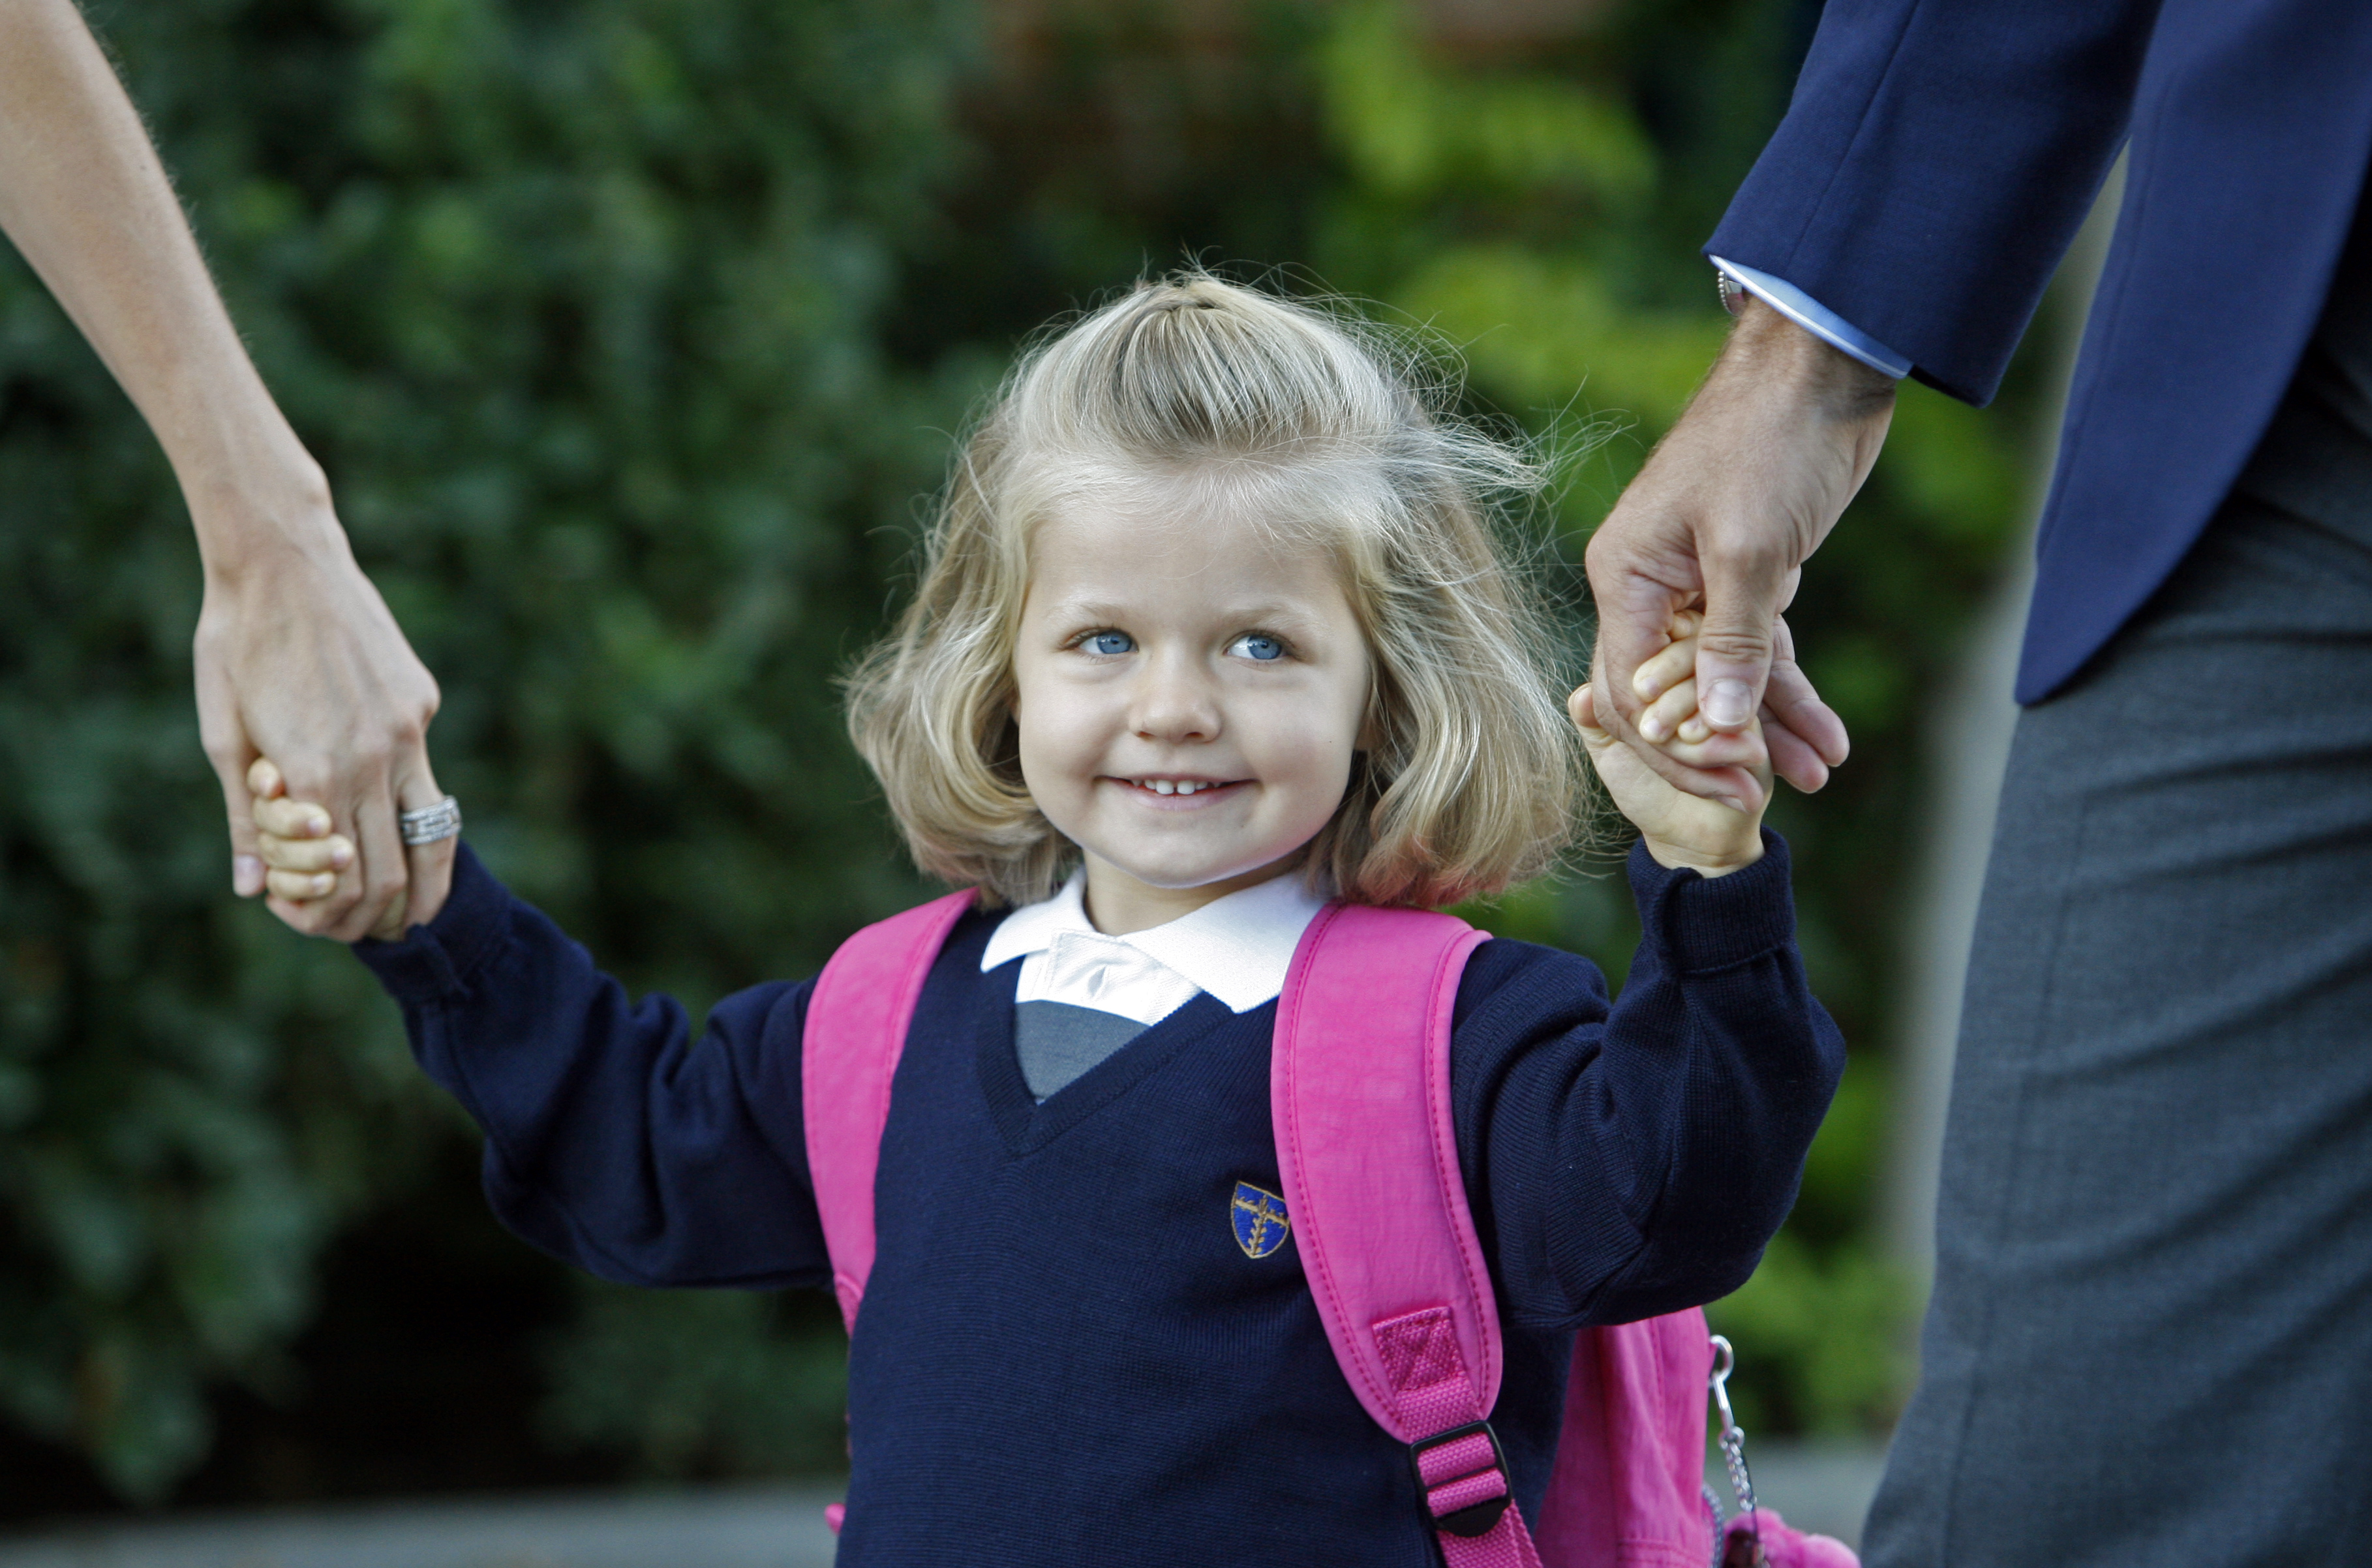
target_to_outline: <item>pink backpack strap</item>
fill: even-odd
[[[1487,1420],[1500,1389],[1502,1350],[1495,1302],[1459,1173],[1449,1098],[1450,1023],[1459,978],[1469,956],[1488,936],[1449,915],[1333,904],[1304,934],[1281,994],[1272,1063],[1272,1099],[1282,1179],[1305,1272],[1335,1355],[1364,1409],[1408,1451],[1448,1568],[1539,1568],[1540,1559],[1511,1493],[1502,1451]]]
[[[969,889],[931,901],[858,931],[838,948],[819,977],[808,1001],[802,1051],[803,1114],[810,1175],[843,1319],[852,1332],[875,1256],[875,1179],[894,1074],[924,979],[952,928],[975,901]]]

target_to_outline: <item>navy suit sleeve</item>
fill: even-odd
[[[696,1042],[682,1007],[663,994],[634,1001],[544,915],[510,894],[464,847],[448,903],[430,925],[414,927],[401,943],[359,943],[354,950],[402,1005],[413,1047],[425,1071],[456,1097],[485,1132],[484,1186],[503,1224],[540,1249],[610,1280],[640,1285],[774,1288],[828,1283],[829,1270],[806,1161],[800,1089],[800,1046],[808,983],[770,982],[720,1001]]]
[[[1828,0],[1787,112],[1708,244],[1708,252],[1780,277],[1913,363],[1916,377],[1970,402],[1989,400],[2051,277],[2106,176],[2125,132],[2159,0]]]
[[[1543,1329],[1629,1321],[1708,1302],[1743,1284],[1793,1204],[1805,1157],[1843,1068],[1843,1040],[1808,989],[1795,944],[1785,844],[1766,832],[1767,854],[1753,866],[1717,880],[1664,869],[1635,850],[1629,868],[1645,930],[1619,1001],[1609,1004],[1603,978],[1586,958],[1505,939],[1482,944],[1468,964],[1453,1016],[1453,1105],[1468,1194],[1494,1265],[1504,1316]]]

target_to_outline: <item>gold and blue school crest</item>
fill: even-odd
[[[1249,1183],[1238,1182],[1231,1204],[1234,1236],[1246,1256],[1256,1260],[1270,1256],[1284,1243],[1290,1229],[1286,1205],[1280,1196]]]

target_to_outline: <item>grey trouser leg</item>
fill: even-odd
[[[1900,1427],[1865,1539],[1870,1568],[2119,1568],[2359,1563],[2372,1557],[2372,528],[2359,505],[2319,522],[2238,498],[2221,513],[2168,587],[2075,685],[2020,718],[1975,937],[1944,1159],[1936,1287],[1924,1331],[1923,1382]]]

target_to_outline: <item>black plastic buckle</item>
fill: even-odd
[[[1512,1487],[1501,1443],[1487,1420],[1457,1427],[1408,1445],[1411,1463],[1416,1481],[1420,1502],[1436,1529],[1462,1538],[1479,1537],[1493,1529],[1512,1502]],[[1493,1454],[1493,1468],[1498,1472],[1505,1489],[1501,1494],[1445,1515],[1433,1513],[1430,1498],[1432,1489],[1424,1476],[1421,1461],[1424,1452],[1478,1434],[1489,1439]]]

